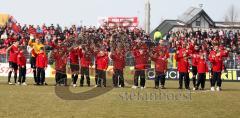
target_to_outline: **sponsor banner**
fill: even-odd
[[[225,73],[222,73],[221,78],[224,80],[239,80],[240,82],[240,70],[238,69],[230,69],[223,72]],[[169,69],[166,74],[166,79],[171,79],[175,80],[179,78],[179,72],[178,74],[177,69]],[[147,78],[150,79],[154,79],[155,75],[155,70],[153,69],[148,69],[146,72]],[[207,80],[212,77],[211,76],[211,75],[208,71],[208,73],[206,73],[206,78]],[[192,72],[191,71],[189,74],[190,80],[193,76]]]
[[[8,75],[9,70],[10,72],[9,64],[7,63],[0,63],[0,76],[4,76],[7,77]],[[33,70],[30,65],[31,64],[27,64],[26,67],[26,77],[33,77]],[[45,72],[45,77],[52,77],[51,74],[52,76],[51,72],[54,70],[49,66],[48,66]]]
[[[0,76],[7,77],[8,75],[9,70],[10,72],[9,64],[7,63],[0,63]],[[54,78],[55,76],[56,71],[55,70],[53,67],[54,66],[48,65],[47,69],[45,71],[45,77],[48,78]],[[30,65],[31,64],[27,64],[26,67],[27,71],[26,69],[26,77],[33,77],[33,70]],[[113,71],[113,66],[109,66],[107,70],[108,74],[112,75]],[[71,73],[70,68],[71,67],[67,66],[67,76],[70,77],[71,77]],[[90,75],[93,75],[95,73],[94,69],[95,71],[95,67],[91,67],[93,68],[90,68]]]
[[[230,70],[226,70],[223,74],[222,72],[221,78],[224,80],[239,80],[240,82],[240,70],[238,69],[228,69]],[[7,77],[10,70],[9,65],[8,63],[0,63],[0,76],[2,76]],[[166,74],[166,79],[171,79],[175,80],[178,79],[179,75],[177,71],[177,69],[169,69]],[[55,69],[50,65],[49,64],[45,72],[45,77],[48,78],[54,78],[56,73]],[[155,69],[153,68],[151,68],[146,70],[146,77],[149,79],[154,79],[155,77]],[[27,77],[33,77],[33,71],[31,68],[30,64],[27,64],[26,78]],[[113,66],[109,66],[107,70],[107,74],[108,78],[111,78],[113,73]],[[134,73],[134,67],[127,67],[125,68],[129,68],[129,72],[127,72],[126,71],[125,76],[129,75],[133,75]],[[90,75],[94,75],[95,71],[95,67],[91,67],[90,70]],[[71,77],[71,72],[69,66],[67,66],[67,73],[68,77]],[[211,77],[211,76],[208,72],[206,75],[206,79],[212,78]],[[191,72],[190,71],[189,75],[190,79],[193,76]]]
[[[138,27],[139,21],[138,22],[138,17],[99,17],[98,20],[98,26],[99,24],[101,26],[106,25],[110,27]]]

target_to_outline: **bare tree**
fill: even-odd
[[[225,15],[224,18],[225,23],[229,23],[230,21],[228,15]]]
[[[231,5],[228,10],[225,16],[224,17],[226,23],[229,24],[233,27],[234,26],[234,22],[237,22],[238,20],[238,18],[239,14],[238,16],[239,13],[237,9],[234,5]]]

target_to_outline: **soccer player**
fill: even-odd
[[[206,54],[204,53],[200,53],[200,57],[196,58],[197,72],[198,72],[197,76],[198,74],[198,78],[196,86],[195,86],[196,88],[192,90],[198,90],[201,83],[201,89],[199,90],[204,90],[205,86],[206,76],[207,71],[208,73],[208,67],[206,59]]]
[[[140,46],[132,50],[134,51],[132,51],[134,58],[135,62],[135,66],[134,81],[134,86],[131,87],[134,89],[136,89],[138,86],[138,79],[140,76],[140,85],[141,89],[144,89],[145,87],[145,69],[147,64],[148,58],[147,53],[147,49],[142,44],[138,43],[138,46]]]
[[[192,76],[193,86],[193,90],[197,89],[196,88],[196,77],[198,72],[197,65],[197,60],[199,57],[198,58],[199,54],[199,46],[195,45],[191,55],[192,63],[192,70],[193,78]]]
[[[56,86],[63,86],[65,85],[66,87],[67,83],[67,76],[66,72],[67,58],[67,50],[63,48],[57,48],[56,50],[55,48],[51,54],[51,58],[55,60],[55,65],[56,75],[55,73]]]
[[[78,86],[76,84],[78,78],[79,70],[79,62],[78,53],[79,49],[78,48],[74,48],[70,51],[69,55],[70,59],[70,69],[71,67],[72,77],[73,87],[74,87]]]
[[[36,74],[37,76],[36,67],[36,57],[40,51],[40,49],[44,47],[45,46],[41,43],[39,38],[37,36],[35,40],[34,38],[33,35],[32,38],[29,40],[28,45],[32,48],[31,50],[31,54],[30,61],[31,67],[33,70],[33,75],[35,83],[37,84],[37,78]]]
[[[125,51],[121,48],[116,48],[115,51],[110,54],[110,56],[113,61],[113,70],[114,72],[113,77],[113,81],[114,87],[124,87],[125,85],[124,86],[124,81],[123,70],[125,66]]]
[[[167,59],[169,58],[169,54],[167,48],[161,45],[163,44],[162,39],[159,43],[161,44],[159,45],[153,49],[154,51],[152,55],[151,56],[152,61],[156,62],[155,63],[155,89],[158,89],[159,87],[159,81],[161,84],[161,89],[165,89],[165,78],[167,70],[167,61],[168,63]]]
[[[187,48],[186,49],[187,45],[186,42],[183,42],[183,43],[182,47],[178,50],[175,56],[176,61],[178,62],[177,69],[179,73],[179,89],[182,89],[183,81],[183,77],[184,79],[185,89],[190,90],[189,83],[190,83],[189,74],[189,61],[188,63],[189,56],[189,52]]]
[[[16,84],[20,85],[21,84],[25,86],[27,85],[25,81],[26,81],[26,58],[24,54],[24,49],[25,48],[21,47],[20,46],[18,55],[17,59],[17,63],[19,67],[19,76],[18,83]]]
[[[44,51],[44,48],[40,48],[40,51],[37,56],[36,60],[37,74],[37,85],[43,85],[45,82],[45,71],[47,67],[48,61],[47,57]]]
[[[97,55],[97,72],[98,70],[97,75],[97,87],[102,87],[102,83],[103,81],[103,86],[106,87],[106,71],[108,67],[108,60],[109,62],[108,57],[108,52],[102,49]]]
[[[224,71],[223,58],[224,57],[228,56],[227,55],[227,52],[226,51],[222,51],[221,48],[220,50],[218,45],[215,45],[214,48],[214,50],[210,52],[209,59],[210,63],[211,61],[212,67],[212,74],[213,74],[211,85],[211,91],[215,91],[215,85],[217,84],[216,90],[219,91],[221,91],[221,87],[222,83],[221,76],[222,71]]]
[[[91,54],[89,48],[88,48],[84,46],[82,47],[80,46],[79,54],[80,60],[81,69],[81,73],[80,86],[83,87],[84,81],[84,75],[86,76],[87,84],[90,88],[90,80],[89,71],[89,67],[91,63]]]
[[[16,84],[17,78],[17,73],[18,67],[17,62],[18,50],[19,42],[17,41],[12,43],[14,44],[12,45],[9,47],[8,47],[6,51],[9,52],[9,57],[8,62],[9,60],[9,66],[10,70],[8,74],[8,84],[11,85],[12,85],[11,80],[11,75],[13,71],[14,73],[14,81],[16,85],[17,83]]]

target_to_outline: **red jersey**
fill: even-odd
[[[115,52],[110,55],[110,56],[113,61],[113,65],[114,69],[116,69],[123,70],[123,69],[125,66],[125,53],[123,52]]]
[[[106,70],[108,67],[108,54],[106,53],[103,55],[102,56],[99,52],[97,55],[97,69],[100,70]]]
[[[9,55],[9,60],[7,61],[17,63],[18,49],[19,48],[13,45],[10,50]]]
[[[78,53],[78,49],[72,49],[69,54],[70,59],[70,63],[73,64],[74,64],[78,65],[79,64]]]
[[[192,66],[197,66],[197,60],[199,57],[199,52],[197,51],[193,51],[191,55],[192,61]]]
[[[146,67],[148,59],[147,55],[146,50],[140,49],[136,49],[133,51],[133,55],[135,60],[135,69],[144,70]],[[142,52],[144,53],[140,53],[140,50],[144,51]]]
[[[189,68],[189,64],[188,59],[189,55],[188,51],[184,48],[183,48],[180,50],[179,51],[175,56],[176,62],[177,60],[178,71],[181,72],[188,72]],[[184,55],[185,53],[185,57]]]
[[[40,53],[37,55],[36,62],[36,67],[39,68],[43,68],[47,67],[48,61],[47,57],[45,53]]]
[[[152,59],[155,63],[155,71],[159,72],[163,72],[167,70],[167,61],[168,63],[167,58],[169,58],[169,54],[167,53],[165,54],[155,54],[152,58]]]
[[[151,58],[153,62],[154,60],[155,64],[155,71],[159,72],[163,72],[167,70],[167,63],[168,63],[167,59],[169,58],[169,54],[167,48],[163,46],[158,46],[153,50],[156,51]],[[161,51],[163,53],[158,53]]]
[[[204,73],[208,72],[208,66],[205,59],[202,59],[198,58],[197,61],[197,69],[198,73]]]
[[[224,68],[223,61],[223,57],[225,55],[221,53],[221,51],[219,56],[217,56],[217,52],[215,51],[211,51],[209,56],[209,60],[212,64],[212,71],[215,72],[221,72]]]
[[[26,66],[26,58],[23,52],[19,52],[18,54],[17,61],[17,65],[21,66],[19,67]]]
[[[89,67],[91,63],[91,53],[89,52],[84,52],[81,50],[79,50],[80,63],[81,67]]]
[[[63,72],[61,73],[66,73],[66,70],[67,58],[66,54],[60,53],[59,54],[58,50],[54,50],[51,56],[55,61],[55,70],[58,71]]]

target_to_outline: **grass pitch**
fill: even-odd
[[[166,82],[167,90],[153,90],[154,82],[150,80],[147,81],[147,88],[143,90],[137,89],[135,90],[131,89],[131,83],[125,88],[111,88],[110,86],[106,88],[95,89],[95,91],[91,91],[95,87],[79,87],[75,88],[69,87],[60,87],[58,90],[54,85],[54,79],[46,79],[49,85],[47,86],[34,86],[31,79],[27,79],[28,86],[6,85],[7,78],[0,77],[0,117],[25,118],[51,118],[55,117],[60,118],[155,118],[159,117],[166,118],[218,118],[238,118],[240,114],[239,110],[240,106],[240,82],[223,82],[223,91],[219,92],[209,92],[209,81],[206,82],[206,91],[194,91],[180,90],[176,89],[178,86],[178,81],[168,80]],[[175,95],[179,94],[190,95],[190,99],[188,98],[179,100],[170,98],[168,99],[157,99],[143,98],[144,95],[150,93],[166,93],[166,95]],[[93,95],[101,93],[100,95],[84,100],[78,100],[76,96],[80,96],[85,92],[90,90],[90,92],[83,95]],[[73,94],[75,94],[76,100],[65,100],[59,97],[60,94],[66,97],[71,96],[64,90],[68,90]],[[111,80],[109,79],[107,81],[111,86]],[[132,92],[135,96],[131,97]],[[95,82],[91,79],[92,84]],[[107,88],[107,92],[103,90]],[[140,100],[138,94],[140,94]]]

